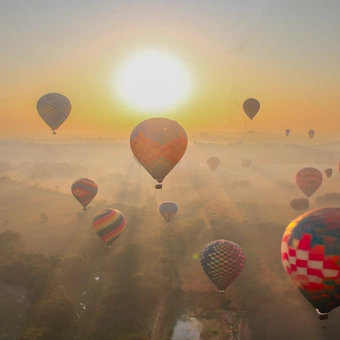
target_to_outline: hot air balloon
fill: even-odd
[[[176,121],[165,118],[152,118],[139,123],[133,130],[130,137],[130,146],[133,153],[140,163],[158,183],[155,187],[157,189],[162,189],[162,182],[169,172],[173,169],[183,156],[186,150],[188,142],[187,134],[181,125],[176,122]]]
[[[288,137],[290,132],[290,129],[286,129],[285,131],[286,137]]]
[[[124,215],[119,211],[115,209],[109,208],[110,209],[105,209],[98,212],[95,216],[92,221],[92,225],[96,232],[99,237],[109,246],[120,236],[124,229],[126,224],[126,219]]]
[[[214,171],[219,167],[220,163],[220,159],[217,157],[209,157],[207,160],[207,164],[212,171]]]
[[[241,162],[242,166],[247,167],[249,167],[251,165],[252,161],[249,159],[242,159]]]
[[[314,130],[309,130],[308,134],[311,139],[314,137],[314,132],[315,134]]]
[[[83,206],[83,210],[86,210],[86,206],[93,200],[96,195],[98,191],[98,186],[94,180],[87,178],[80,178],[73,183],[71,187],[71,191],[73,195],[77,200]]]
[[[329,178],[332,176],[333,170],[331,168],[327,168],[325,171],[325,173],[328,179]]]
[[[282,262],[285,270],[299,290],[302,294],[318,312],[320,321],[328,318],[328,313],[340,305],[340,267],[339,263],[340,253],[340,208],[323,208],[307,212],[291,222],[286,229],[282,238],[281,250]]]
[[[226,240],[221,239],[208,243],[203,249],[201,253],[201,264],[205,273],[222,293],[240,274],[245,264],[245,257],[241,248],[236,243]]]
[[[243,109],[247,116],[252,120],[258,112],[260,108],[260,104],[258,100],[253,98],[248,98],[250,99],[245,100],[243,104]]]
[[[177,213],[178,212],[178,208],[176,204],[173,202],[167,201],[160,204],[159,209],[160,214],[164,217],[165,220],[169,223]]]
[[[305,210],[309,208],[309,200],[305,198],[300,198],[298,199],[294,199],[290,202],[291,208],[298,211]]]
[[[63,95],[58,93],[49,93],[44,95],[38,100],[37,105],[37,111],[41,117],[45,122],[52,130],[54,135],[56,134],[55,130],[57,130],[60,126],[68,117],[70,113],[72,108],[71,103],[69,99]]]
[[[299,171],[296,175],[295,179],[296,183],[299,188],[308,198],[314,194],[321,185],[323,180],[322,174],[318,169],[310,167],[308,167]]]

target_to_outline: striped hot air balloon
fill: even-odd
[[[243,251],[236,243],[222,239],[211,242],[204,247],[201,253],[201,264],[205,273],[222,293],[240,274],[245,264],[245,257]]]
[[[307,167],[305,168],[300,170],[296,175],[295,180],[298,187],[308,198],[314,194],[318,189],[321,185],[323,180],[322,174],[318,169],[311,167]]]
[[[124,229],[126,224],[126,219],[124,215],[119,211],[113,208],[109,208],[100,211],[96,214],[92,221],[92,225],[98,236],[109,246],[120,236]]]
[[[52,130],[54,135],[56,134],[55,130],[57,130],[60,126],[68,117],[70,113],[72,108],[70,100],[65,96],[61,94],[57,93],[49,93],[44,95],[38,100],[37,105],[37,110],[40,116],[45,122]]]
[[[159,209],[160,214],[164,217],[165,220],[169,223],[177,213],[178,212],[178,208],[176,204],[175,203],[170,201],[167,201],[160,204]]]
[[[83,207],[83,210],[86,210],[86,206],[93,200],[96,195],[98,191],[98,186],[96,182],[91,179],[87,178],[80,178],[73,183],[71,187],[71,191],[73,195],[77,200]]]

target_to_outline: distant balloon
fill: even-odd
[[[314,194],[318,189],[321,185],[323,180],[322,174],[318,169],[310,167],[308,167],[299,171],[296,175],[295,179],[296,183],[299,188],[308,198]]]
[[[169,172],[173,169],[183,156],[186,150],[188,142],[187,134],[181,125],[179,125],[176,121],[165,118],[151,118],[140,123],[135,127],[130,136],[130,146],[133,153],[140,163],[158,183],[155,187],[157,189],[162,189],[162,182]]]
[[[109,246],[120,236],[124,229],[126,224],[126,219],[124,215],[119,211],[115,209],[111,208],[99,211],[95,216],[92,221],[92,225],[98,236]]]
[[[245,264],[245,257],[243,251],[236,243],[223,239],[211,242],[205,246],[201,253],[201,265],[205,273],[222,293],[240,274]]]
[[[207,160],[207,164],[212,171],[214,171],[219,167],[220,163],[220,159],[217,157],[209,157]]]
[[[243,109],[247,116],[252,120],[258,112],[260,108],[260,104],[258,100],[253,98],[248,98],[250,99],[245,100],[243,104]]]
[[[167,201],[160,204],[159,209],[160,214],[164,217],[165,220],[169,223],[177,213],[178,212],[178,208],[176,204],[173,202]]]
[[[290,129],[286,129],[285,132],[286,136],[288,137],[290,133]]]
[[[316,310],[319,315],[319,319],[323,320],[328,318],[328,313],[340,305],[340,267],[339,263],[340,253],[340,208],[323,208],[307,212],[291,222],[286,229],[282,237],[281,250],[282,262],[285,270],[299,290],[302,294]]]
[[[298,199],[294,199],[290,202],[291,208],[298,211],[305,210],[309,208],[309,200],[305,198],[300,198]]]
[[[87,178],[80,178],[73,183],[71,187],[71,191],[73,195],[77,200],[83,207],[83,210],[86,210],[86,206],[93,200],[96,195],[98,191],[98,186],[94,180]]]
[[[331,168],[327,168],[325,171],[325,173],[328,179],[329,178],[332,176],[333,170]]]
[[[242,159],[241,163],[243,167],[244,166],[245,167],[249,167],[252,163],[253,162],[249,159]]]
[[[314,137],[314,132],[315,134],[314,130],[309,130],[308,134],[311,139]]]
[[[44,95],[38,100],[37,105],[37,111],[41,117],[45,122],[52,130],[54,135],[56,134],[55,130],[57,130],[60,126],[68,117],[70,113],[72,108],[71,103],[68,98],[61,94],[57,93],[49,93]]]

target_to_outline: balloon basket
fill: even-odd
[[[155,185],[155,189],[162,189],[162,185],[163,184],[159,183]]]
[[[56,135],[56,133],[57,132],[53,131],[53,134]]]
[[[321,313],[317,308],[316,310],[319,315],[319,320],[324,320],[328,319],[328,314],[326,313]]]
[[[86,211],[87,210],[85,206],[83,209],[83,211]]]

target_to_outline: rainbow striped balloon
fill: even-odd
[[[92,225],[96,232],[99,237],[109,246],[120,236],[124,229],[126,224],[126,219],[124,215],[119,211],[115,209],[110,208],[99,211],[92,220]]]

